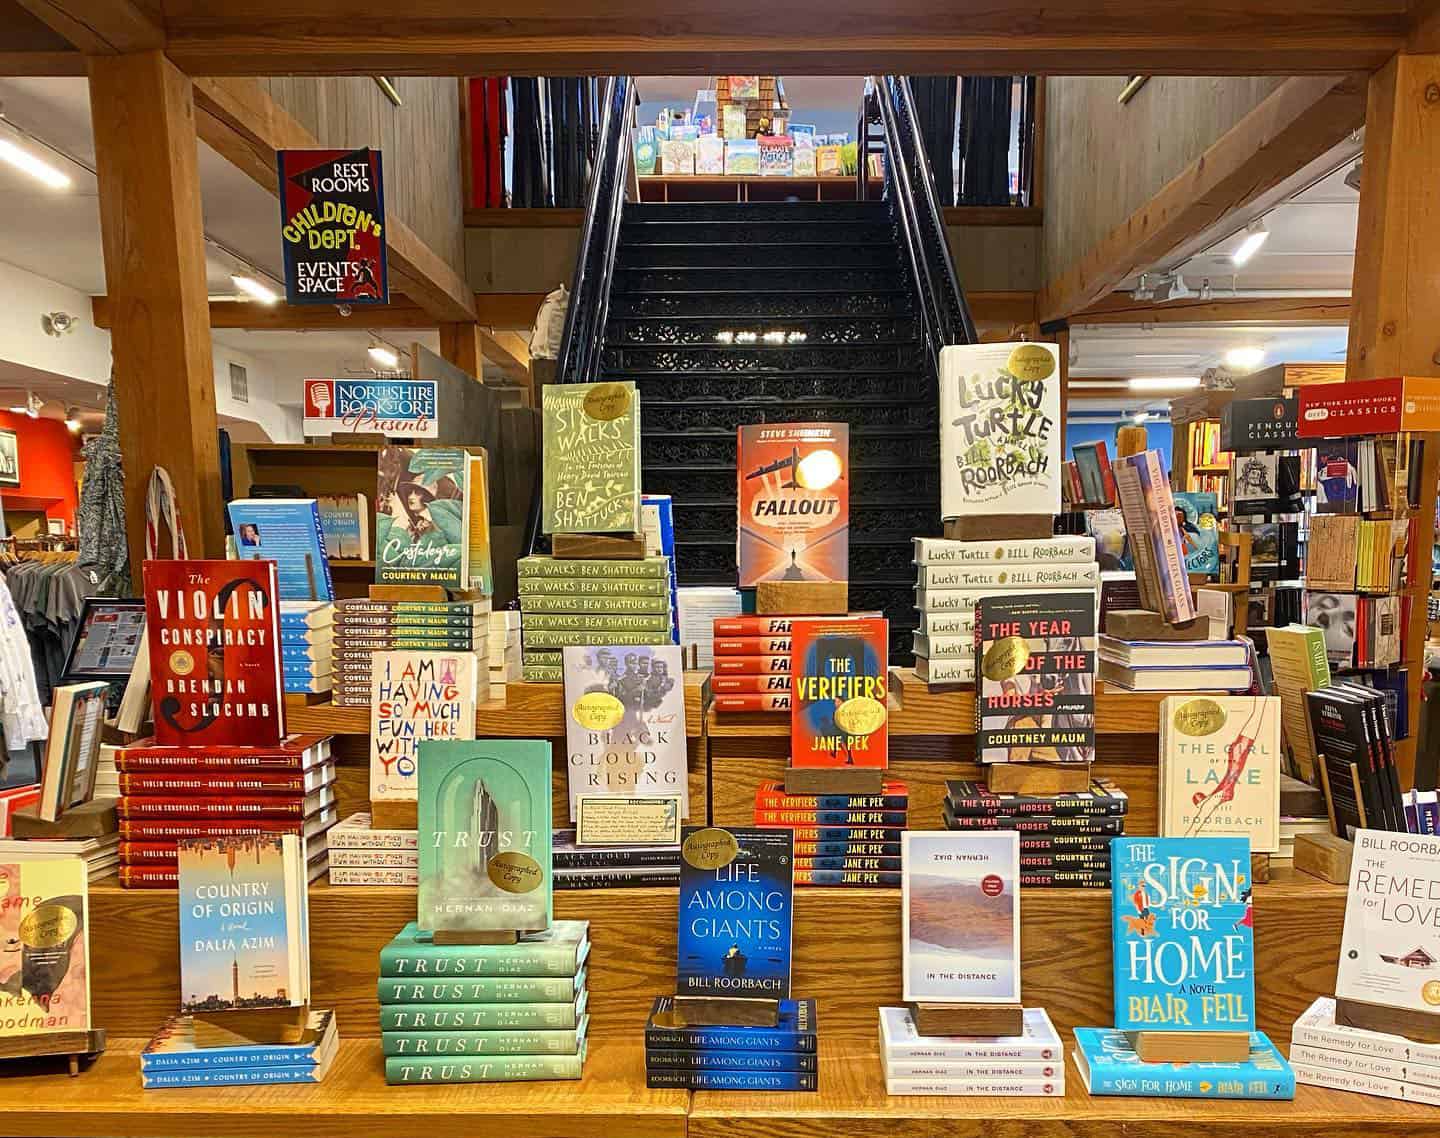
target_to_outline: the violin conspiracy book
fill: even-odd
[[[884,768],[888,765],[888,620],[870,617],[834,617],[795,621],[792,643],[791,674],[793,701],[791,708],[791,762],[794,767],[837,767],[844,766]]]
[[[281,676],[277,573],[274,561],[151,560],[143,565],[155,741],[158,746],[213,747],[275,747],[286,736]]]
[[[740,588],[752,587],[762,581],[848,581],[849,471],[848,424],[839,423],[743,425],[738,430],[738,563]]]

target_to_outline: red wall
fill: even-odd
[[[19,487],[0,487],[0,498],[8,509],[44,510],[47,518],[63,518],[68,532],[73,532],[78,498],[74,465],[78,458],[79,444],[77,437],[60,421],[44,418],[33,419],[25,415],[0,410],[0,428],[16,431],[21,482]]]

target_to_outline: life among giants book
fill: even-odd
[[[371,669],[370,795],[372,800],[416,800],[418,796],[417,754],[419,745],[428,740],[467,740],[475,738],[478,675],[476,654],[462,651],[386,651],[373,654]]]
[[[153,560],[144,562],[143,573],[156,745],[165,746],[208,747],[215,746],[274,747],[286,736],[281,673],[277,575],[273,561]]]
[[[788,999],[790,992],[793,880],[793,836],[788,830],[708,827],[685,827],[681,846],[676,994]]]
[[[1203,695],[1166,697],[1160,706],[1160,767],[1161,833],[1173,837],[1244,836],[1250,839],[1252,853],[1276,853],[1279,849],[1281,700],[1277,697]]]
[[[90,1029],[90,983],[88,941],[87,868],[83,858],[27,856],[17,861],[0,861],[0,942],[7,948],[0,960],[0,1039]]]
[[[903,863],[902,894],[903,997],[905,1001],[1020,1003],[1019,836],[1017,832],[959,833],[907,831],[902,835]]]
[[[1115,1029],[1122,1031],[1200,1031],[1253,1032],[1256,1028],[1254,949],[1249,840],[1242,837],[1188,838],[1116,837],[1112,842],[1112,917]]]
[[[419,865],[418,926],[423,931],[544,930],[550,926],[552,911],[552,847],[551,744],[545,740],[489,740],[426,742],[420,745],[418,824]]]
[[[976,749],[980,762],[1093,762],[1095,750],[1094,680],[1096,652],[1094,592],[1052,592],[981,598],[976,606]]]
[[[843,423],[757,424],[739,427],[737,448],[738,506],[737,555],[740,588],[752,587],[762,581],[848,581],[849,479],[848,425]]]
[[[881,768],[888,766],[888,673],[889,627],[887,619],[871,617],[820,617],[794,621],[791,658],[791,764],[796,767],[834,767],[847,766]]]

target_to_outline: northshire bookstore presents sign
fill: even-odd
[[[387,304],[389,299],[381,152],[364,148],[356,150],[290,150],[277,152],[284,263],[287,299],[290,305],[345,304]]]
[[[399,378],[363,379],[311,378],[304,380],[304,435],[311,436],[352,433],[380,434],[397,439],[439,437],[437,381]]]

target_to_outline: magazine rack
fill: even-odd
[[[87,1031],[60,1032],[0,1038],[0,1060],[51,1057],[65,1057],[68,1061],[68,1072],[71,1077],[79,1076],[82,1060],[92,1061],[106,1050],[106,1029],[92,1029]]]

